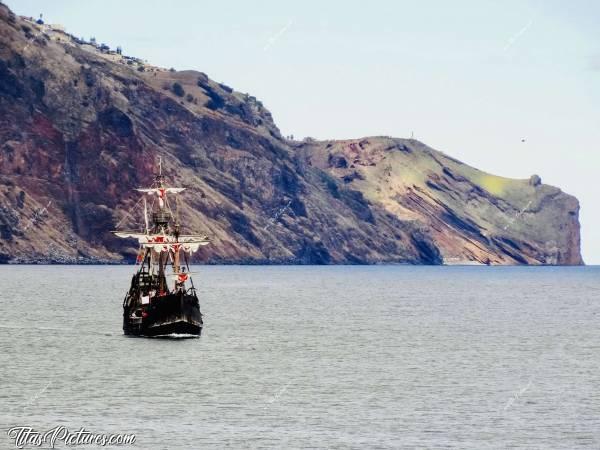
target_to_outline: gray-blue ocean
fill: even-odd
[[[234,267],[201,266],[195,268],[205,325],[201,339],[152,339],[123,337],[121,302],[130,281],[132,266],[1,266],[0,271],[0,399],[1,449],[15,448],[6,431],[13,426],[30,426],[41,432],[62,425],[73,431],[83,427],[95,433],[135,433],[136,445],[121,448],[160,449],[255,448],[390,448],[549,449],[600,448],[600,267],[421,267],[401,266],[355,267]]]

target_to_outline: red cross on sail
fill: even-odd
[[[157,188],[139,188],[135,190],[145,193],[149,195],[157,195],[159,200],[159,206],[161,209],[165,206],[166,193],[179,193],[186,189],[185,188],[163,187],[159,187]]]
[[[179,273],[181,274],[178,274],[178,281],[183,283],[184,282],[188,279],[188,274],[183,273]]]

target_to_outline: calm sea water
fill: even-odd
[[[376,267],[196,267],[205,325],[201,339],[173,340],[123,337],[121,327],[121,302],[131,276],[131,267],[0,266],[0,426],[0,449],[13,447],[5,431],[12,426],[28,425],[41,432],[63,424],[74,432],[82,426],[95,433],[135,433],[136,445],[121,448],[162,449],[248,448],[515,448],[548,449],[600,448],[600,268]]]

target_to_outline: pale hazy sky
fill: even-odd
[[[594,1],[379,1],[251,1],[152,1],[6,0],[17,14],[36,16],[41,12],[48,23],[61,23],[72,34],[123,47],[124,52],[161,66],[204,71],[212,78],[262,99],[285,136],[325,138],[355,138],[371,135],[414,137],[467,163],[498,175],[525,179],[535,172],[546,182],[580,198],[583,257],[588,264],[600,264],[600,1]]]

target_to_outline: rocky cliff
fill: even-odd
[[[108,232],[118,223],[132,228],[139,203],[134,188],[149,185],[158,156],[162,156],[164,171],[173,184],[189,188],[179,210],[190,231],[207,232],[214,243],[199,252],[198,260],[210,262],[279,263],[394,263],[433,264],[469,261],[496,264],[580,264],[578,201],[534,177],[530,180],[511,180],[484,174],[416,141],[376,137],[350,141],[296,142],[284,139],[260,100],[213,81],[201,72],[165,70],[17,16],[0,3],[0,262],[116,262],[130,259],[137,251],[130,243],[115,239]]]
[[[468,166],[415,140],[374,137],[359,140],[310,143],[300,145],[299,149],[314,167],[318,167],[344,182],[347,187],[361,192],[368,201],[380,206],[401,220],[411,221],[425,228],[448,264],[470,261],[489,264],[581,264],[578,214],[579,210],[578,201],[557,188],[542,184],[539,176],[535,175],[525,180],[516,180],[491,175]]]

